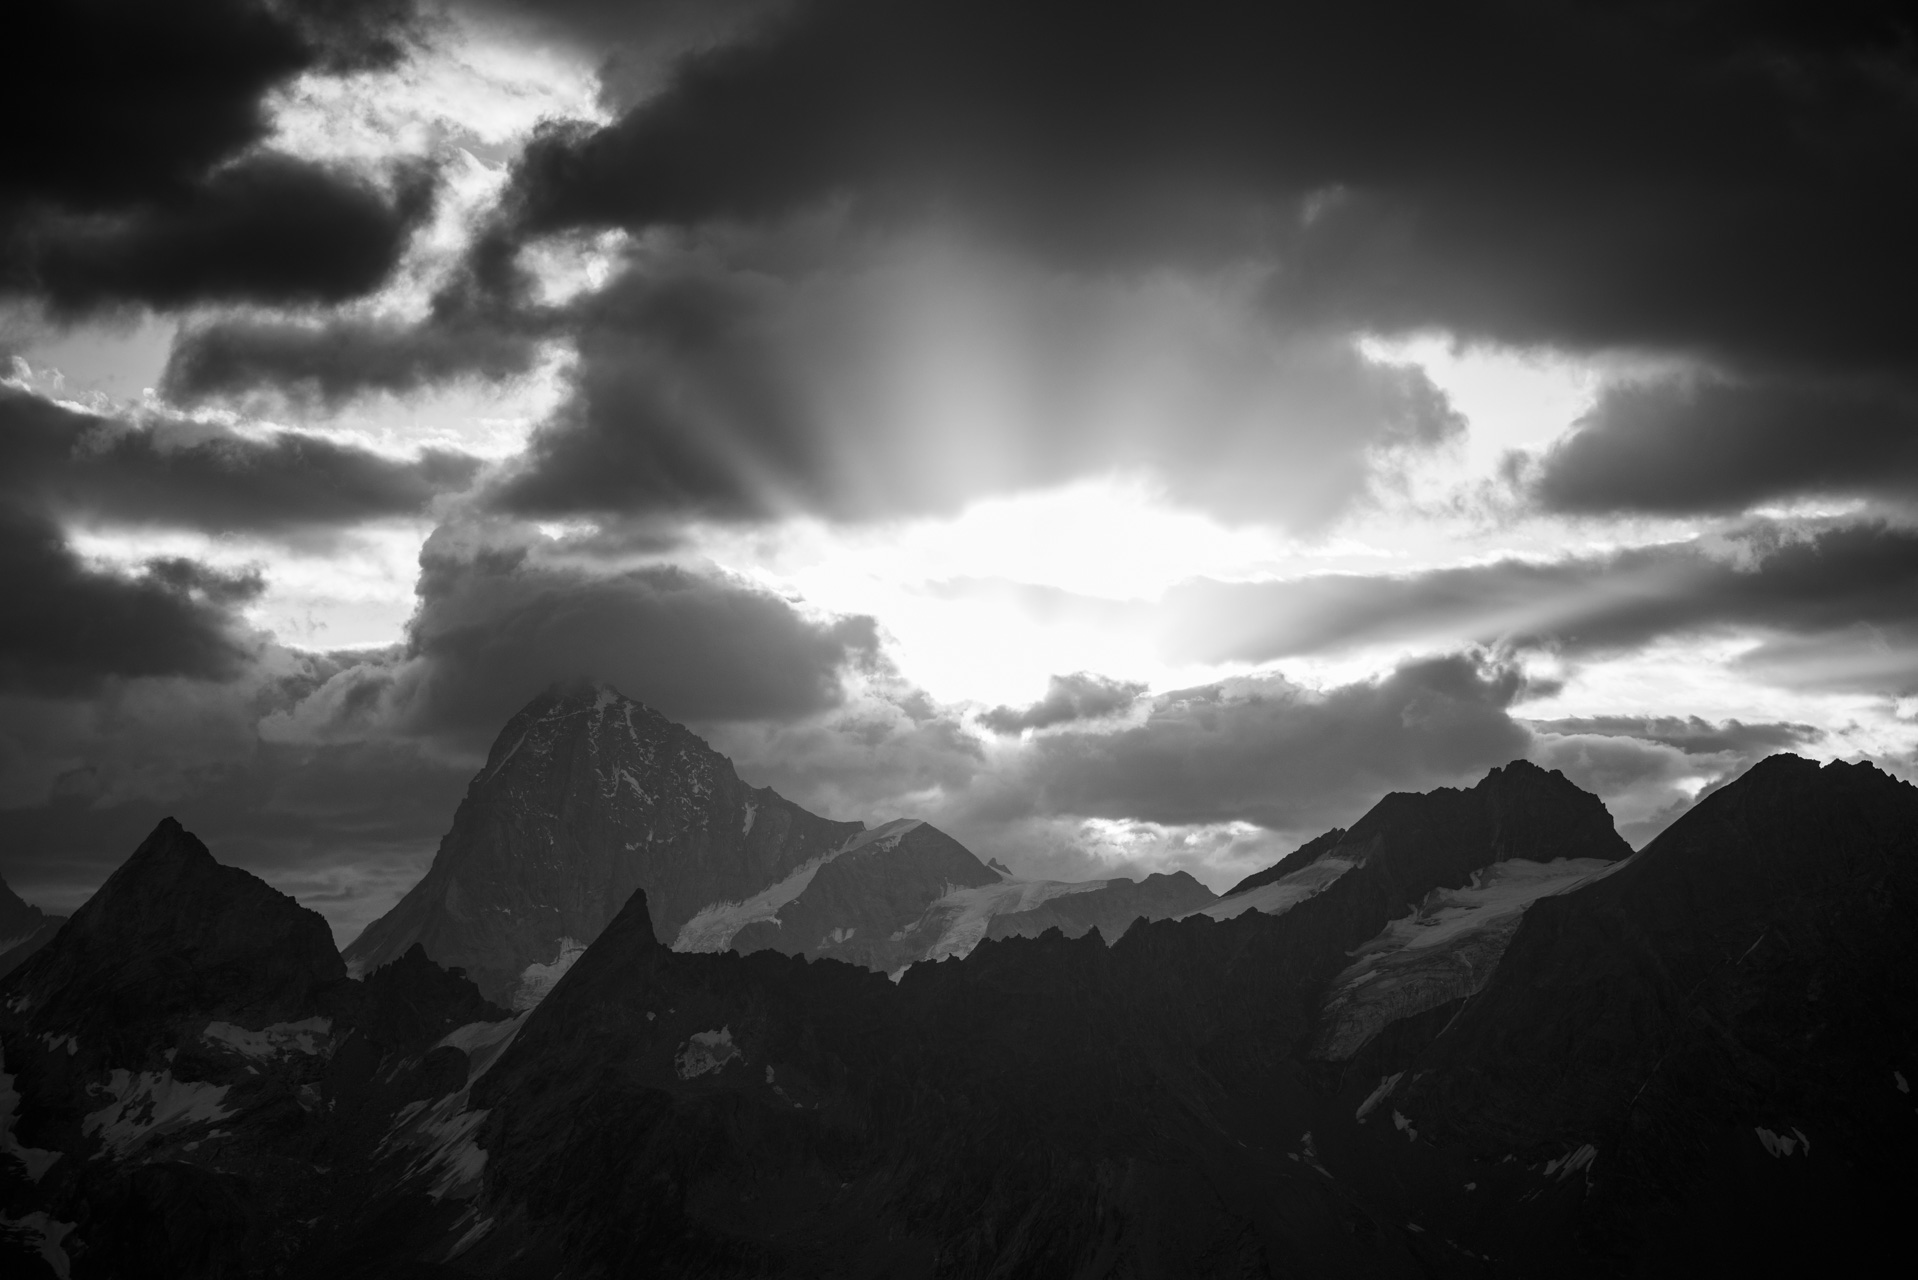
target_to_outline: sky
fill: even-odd
[[[167,813],[352,937],[421,875],[495,732],[553,680],[599,678],[700,731],[754,782],[837,819],[926,818],[1022,874],[1070,879],[1184,869],[1218,890],[1395,791],[1463,784],[1526,757],[1601,795],[1634,846],[1768,753],[1858,759],[1918,777],[1918,54],[1918,29],[1885,3],[1068,3],[1063,0],[174,0],[63,0],[9,20],[32,65],[0,83],[10,137],[0,181],[0,875],[47,910],[73,910]]]

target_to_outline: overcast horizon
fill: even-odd
[[[1004,0],[411,1],[86,0],[24,15],[17,40],[38,65],[0,90],[25,135],[0,161],[0,576],[0,873],[29,902],[70,913],[165,815],[326,917],[344,943],[414,883],[506,717],[552,681],[594,677],[696,729],[746,777],[832,819],[924,818],[1023,876],[1071,879],[1186,869],[1216,891],[1397,791],[1465,784],[1524,757],[1600,795],[1635,848],[1757,760],[1782,750],[1918,775],[1918,36],[1889,4],[1096,5]]]

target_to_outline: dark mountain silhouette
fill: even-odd
[[[0,977],[4,977],[50,940],[67,918],[51,915],[21,899],[4,880],[0,878]]]
[[[1054,928],[1073,939],[1097,928],[1106,942],[1115,941],[1136,921],[1179,917],[1214,902],[1219,897],[1185,872],[1152,874],[1141,881],[1120,878],[1088,891],[1056,895],[1027,910],[995,915],[988,924],[986,938],[1037,937]]]
[[[646,888],[660,935],[671,939],[691,916],[712,902],[747,898],[863,830],[862,825],[821,819],[766,788],[747,787],[726,758],[688,730],[608,688],[583,683],[553,689],[531,701],[502,731],[461,804],[427,875],[389,913],[370,925],[344,952],[357,972],[389,962],[417,943],[437,962],[462,968],[498,1004],[532,1003],[639,889]]]
[[[10,1275],[199,1277],[287,1274],[335,1223],[412,1203],[398,1188],[410,1165],[400,1121],[409,1104],[442,1097],[466,1083],[468,1055],[435,1043],[465,1025],[472,1044],[508,1014],[486,1003],[471,983],[434,965],[417,949],[362,982],[350,981],[324,920],[243,870],[218,864],[200,842],[169,817],[149,836],[55,938],[0,983],[0,1259]]]
[[[885,974],[887,957],[817,958],[818,947],[672,950],[639,889],[535,1009],[510,1017],[417,947],[355,982],[292,925],[298,908],[164,826],[69,928],[0,987],[0,1042],[14,1102],[0,1147],[0,1250],[21,1274],[375,1276],[1675,1275],[1813,1267],[1858,1274],[1901,1245],[1918,1125],[1918,930],[1918,790],[1869,768],[1775,757],[1709,797],[1639,854],[1627,857],[1601,805],[1557,774],[1516,762],[1469,789],[1387,797],[1349,829],[1180,919],[1136,920],[1114,941],[1047,928]],[[835,947],[1014,883],[924,825],[892,824],[819,866],[762,931],[808,938],[838,912],[867,913]],[[135,1037],[90,1024],[89,986],[154,1010]],[[286,942],[242,977],[265,932],[239,915],[274,916]],[[136,960],[104,958],[105,922],[124,929]],[[176,881],[203,900],[161,908]],[[902,847],[904,874],[868,880]]]

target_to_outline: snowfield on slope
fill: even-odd
[[[1347,1059],[1389,1023],[1480,991],[1489,980],[1528,907],[1541,898],[1567,892],[1608,874],[1623,862],[1586,858],[1540,862],[1513,858],[1482,869],[1461,889],[1435,888],[1416,908],[1388,925],[1354,953],[1355,959],[1330,985],[1315,1055],[1336,1060]]]
[[[1282,914],[1303,901],[1321,892],[1358,864],[1357,860],[1328,855],[1278,880],[1214,902],[1186,915],[1204,915],[1216,920],[1226,920],[1253,910],[1275,915]]]
[[[894,849],[906,834],[924,823],[917,819],[898,819],[857,834],[832,851],[801,865],[782,880],[739,902],[726,901],[710,904],[683,925],[671,948],[680,952],[719,952],[727,949],[739,931],[751,923],[774,919],[782,908],[799,896],[810,884],[820,867],[840,856],[867,848],[882,850]]]
[[[922,918],[922,922],[944,922],[939,936],[924,958],[929,961],[966,956],[982,941],[993,916],[1028,911],[1053,898],[1103,889],[1113,882],[1109,880],[1077,882],[1037,881],[1006,879],[997,884],[955,888],[933,903]]]

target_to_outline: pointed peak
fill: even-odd
[[[108,881],[162,873],[166,867],[197,868],[219,865],[205,845],[173,816],[163,818]]]

